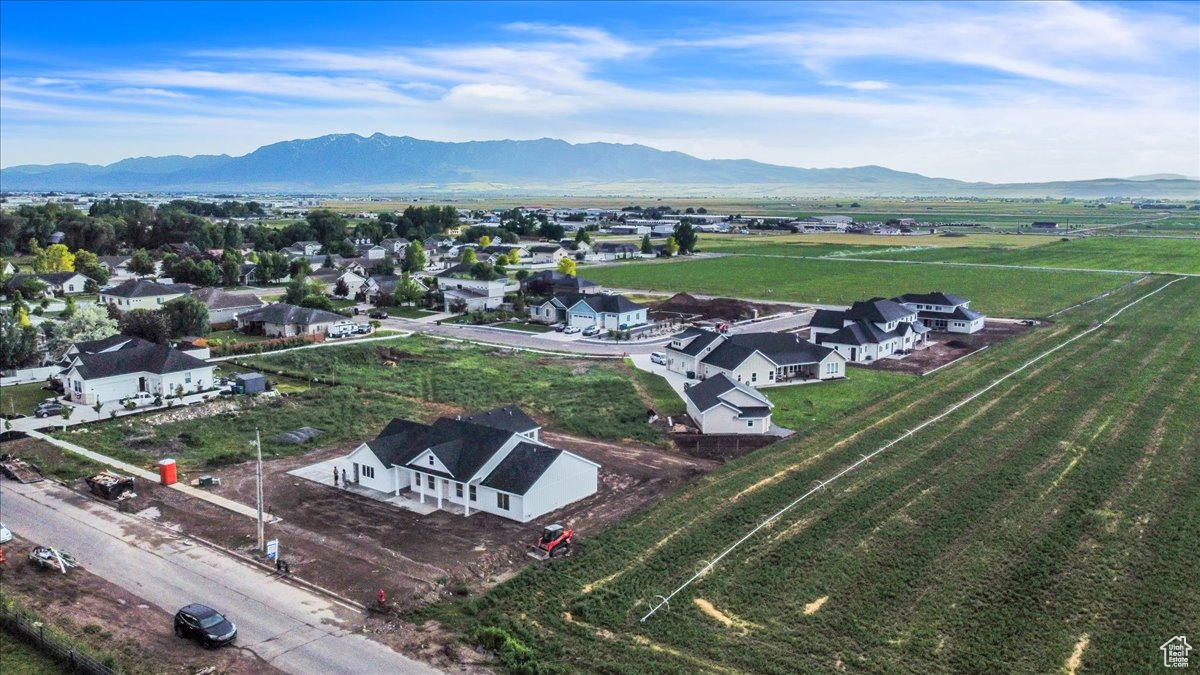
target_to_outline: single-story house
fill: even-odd
[[[929,330],[968,334],[975,333],[984,328],[985,316],[969,307],[970,301],[962,297],[937,291],[926,293],[910,293],[899,296],[892,300],[918,312],[918,317]]]
[[[509,291],[512,284],[506,275],[493,272],[480,280],[472,274],[472,264],[458,264],[438,274],[438,286],[443,294],[445,311],[456,311],[459,307],[469,311],[480,311],[498,309],[503,302],[505,293]]]
[[[759,387],[844,377],[846,359],[833,348],[815,344],[791,333],[769,332],[726,334],[699,328],[690,328],[673,337],[666,349],[667,369],[693,379],[707,379],[719,374],[725,374],[736,381],[749,383]]]
[[[562,296],[561,301],[567,308],[567,321],[570,326],[586,328],[594,325],[604,330],[622,330],[647,323],[648,307],[632,301],[620,295],[592,294],[579,296]]]
[[[319,309],[301,307],[285,303],[275,303],[247,312],[239,314],[236,318],[239,330],[248,334],[254,334],[272,337],[290,337],[300,335],[325,334],[333,324],[346,320],[342,315]]]
[[[557,264],[560,260],[569,254],[560,244],[539,244],[530,246],[529,249],[532,264]]]
[[[76,272],[54,272],[52,273],[28,274],[17,274],[12,276],[6,284],[6,289],[9,295],[24,282],[31,278],[39,280],[45,285],[44,294],[48,297],[83,293],[88,280],[86,276]]]
[[[68,367],[76,355],[83,354],[96,354],[117,351],[128,348],[144,346],[154,344],[142,338],[120,334],[116,334],[108,337],[94,340],[77,342],[70,345],[64,353],[62,359],[61,364],[64,368]]]
[[[576,276],[564,274],[554,270],[544,270],[532,274],[523,281],[522,285],[526,293],[537,295],[579,294],[579,295],[599,293],[603,290],[603,286],[593,281]]]
[[[111,304],[124,311],[135,309],[158,309],[167,302],[191,293],[193,288],[186,284],[166,284],[144,279],[131,279],[114,286],[101,289],[99,297],[100,304]]]
[[[874,361],[888,356],[905,354],[924,343],[929,330],[920,320],[916,311],[902,304],[881,298],[873,298],[866,301],[857,301],[846,311],[818,309],[809,324],[810,338],[813,342],[836,349],[848,362],[863,363]]]
[[[235,320],[237,315],[260,308],[265,304],[259,297],[251,293],[232,293],[216,288],[200,288],[191,295],[203,302],[208,309],[210,323],[221,323]]]
[[[630,258],[640,258],[640,247],[631,243],[617,242],[601,242],[594,245],[593,249],[596,260],[607,261]]]
[[[770,431],[773,405],[765,396],[753,388],[722,373],[684,389],[683,393],[688,414],[704,434],[764,434]]]
[[[71,362],[62,378],[66,392],[74,402],[90,405],[120,400],[140,392],[145,392],[166,397],[182,393],[188,394],[201,392],[213,388],[215,366],[171,346],[143,342],[127,344],[120,348],[92,353],[78,352],[71,357]]]
[[[402,491],[436,503],[439,509],[449,505],[460,506],[465,517],[480,511],[525,523],[597,492],[599,464],[573,453],[552,447],[539,440],[539,425],[518,407],[510,406],[461,418],[442,418],[429,425],[396,418],[374,439],[362,444],[339,463],[347,470],[347,477],[358,485],[398,496]]]
[[[646,225],[617,224],[609,226],[608,232],[613,234],[626,235],[634,235],[641,236],[651,233],[651,227]]]
[[[125,278],[134,276],[128,268],[131,256],[127,255],[112,255],[110,256],[98,256],[98,262],[100,266],[106,270],[111,278]]]

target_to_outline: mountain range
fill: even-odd
[[[363,194],[396,193],[465,193],[700,196],[712,195],[781,196],[801,195],[1043,197],[1154,197],[1194,199],[1200,197],[1200,181],[1173,174],[1041,183],[998,184],[929,177],[876,166],[814,169],[769,164],[748,160],[704,160],[679,152],[658,150],[647,146],[606,143],[569,143],[557,139],[442,142],[375,134],[367,138],[354,133],[272,143],[243,156],[213,155],[128,158],[105,166],[78,163],[15,166],[0,170],[0,189],[7,191],[104,191]]]

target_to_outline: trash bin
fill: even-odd
[[[177,482],[176,460],[172,459],[164,459],[159,461],[160,482],[164,485],[171,485]]]

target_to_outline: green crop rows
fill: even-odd
[[[687,261],[635,263],[589,269],[581,273],[605,286],[784,301],[843,304],[876,296],[890,297],[901,293],[940,290],[970,298],[973,307],[989,315],[1016,317],[1042,316],[1116,287],[1132,279],[1134,275],[1093,272],[1058,271],[869,263],[860,261],[769,258],[734,256]]]
[[[1200,607],[1189,592],[1200,555],[1192,534],[1200,517],[1200,417],[1199,280],[1185,279],[1132,307],[1110,324],[1060,349],[791,510],[672,600],[670,608],[639,624],[656,595],[668,593],[752,527],[827,476],[1070,337],[1167,280],[1153,277],[1062,315],[1056,325],[1044,326],[883,398],[842,420],[744,457],[606,532],[584,537],[580,555],[548,567],[532,567],[479,600],[427,610],[500,652],[503,663],[516,672],[832,672],[1049,672],[1061,669],[1080,644],[1084,670],[1123,673],[1154,668],[1162,641],[1200,623]]]
[[[1017,249],[955,248],[929,248],[911,251],[871,252],[855,253],[855,257],[864,256],[890,259],[1055,267],[1079,269],[1110,269],[1137,270],[1164,273],[1200,274],[1200,238],[1171,238],[1127,237],[1093,237],[1053,242],[1041,246]]]

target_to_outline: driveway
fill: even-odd
[[[358,611],[282,581],[265,571],[166,531],[141,519],[112,510],[49,481],[24,485],[6,481],[0,484],[5,524],[27,539],[71,552],[83,567],[170,613],[191,602],[210,604],[227,614],[239,627],[236,648],[249,650],[279,669],[294,673],[434,673],[439,672],[352,631]]]
[[[695,384],[701,380],[689,380],[683,375],[671,371],[664,365],[656,364],[651,361],[649,353],[644,354],[631,354],[629,358],[635,367],[647,372],[662,376],[671,386],[682,399],[684,390],[688,384]]]
[[[11,430],[16,431],[45,430],[60,429],[64,426],[70,426],[109,419],[114,411],[117,417],[141,414],[148,411],[166,410],[168,405],[139,407],[128,411],[117,400],[104,403],[98,413],[92,405],[65,402],[59,397],[59,402],[73,409],[69,419],[65,421],[58,415],[45,418],[38,418],[32,416],[10,420]],[[218,394],[217,390],[203,393],[187,395],[181,399],[173,398],[169,399],[175,407],[203,402],[207,398],[216,398]]]

